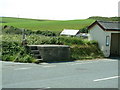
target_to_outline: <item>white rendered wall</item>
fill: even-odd
[[[110,32],[106,32],[103,30],[102,29],[102,28],[97,25],[96,25],[90,29],[89,34],[89,40],[94,40],[98,42],[100,50],[102,51],[105,57],[109,57],[110,53],[110,45],[111,41],[110,43],[111,39],[111,34]],[[106,46],[106,36],[109,36],[110,37],[109,40],[109,46]]]

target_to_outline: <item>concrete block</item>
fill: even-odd
[[[42,59],[44,60],[42,61],[65,61],[70,59],[70,47],[66,45],[29,45],[29,47],[37,47],[37,49],[38,49]]]

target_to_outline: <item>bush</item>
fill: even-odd
[[[35,59],[31,56],[29,52],[27,52],[26,48],[20,45],[22,44],[15,42],[13,42],[3,41],[2,44],[2,60],[5,61],[9,61],[22,62],[35,62]]]
[[[8,26],[6,24],[2,30],[3,33],[12,34],[22,34],[22,30],[18,28],[12,27],[14,26]]]
[[[56,36],[58,35],[54,32],[50,31],[45,30],[47,31],[42,31],[38,30],[34,32],[36,33],[35,34],[39,35],[38,34],[40,35],[49,36]]]
[[[84,44],[83,39],[82,39],[79,37],[72,37],[60,36],[59,39],[60,42],[66,45],[74,45],[72,44],[80,45]]]
[[[103,57],[103,54],[101,52],[98,48],[98,43],[95,41],[90,41],[82,39],[79,37],[68,37],[64,36],[52,37],[36,35],[27,35],[27,39],[28,45],[33,45],[50,44],[65,45],[69,45],[71,49],[71,59],[73,60],[86,59],[99,58]],[[0,45],[1,47],[2,45],[2,60],[7,61],[24,62],[37,62],[34,57],[32,57],[30,53],[29,54],[29,50],[28,52],[26,47],[25,49],[21,44],[21,37],[23,36],[19,35],[15,35],[5,34],[4,36],[3,34],[3,39],[1,44]]]
[[[80,33],[88,33],[88,31],[87,27],[80,29]]]
[[[2,32],[8,34],[22,34],[23,33],[22,29],[11,26],[4,25],[2,29]],[[35,34],[39,35],[50,36],[56,36],[58,35],[54,32],[46,30],[47,31],[39,31],[41,30],[34,31],[26,29],[25,28],[25,32],[23,32],[27,35]]]
[[[102,52],[99,50],[97,45],[91,45],[93,44],[89,45],[75,45],[71,46],[71,59],[79,60],[80,59],[89,59],[98,58],[102,58],[103,56]]]
[[[13,55],[20,51],[21,49],[21,48],[18,43],[14,42],[10,42],[2,41],[2,55],[7,55],[5,54]]]
[[[104,21],[119,21],[120,19],[120,17],[104,17],[96,16],[92,16],[94,17],[90,17],[87,19],[91,19]]]
[[[53,32],[49,31],[42,31],[41,35],[48,36],[55,36],[57,35]]]

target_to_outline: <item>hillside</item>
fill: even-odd
[[[55,20],[45,20],[31,19],[17,18],[6,17],[1,17],[1,18],[0,19],[2,18],[2,20],[1,22],[4,27],[4,25],[13,26],[19,28],[23,28],[31,30],[47,30],[54,31],[58,32],[56,31],[61,31],[65,28],[70,29],[81,29],[89,25],[93,22],[95,21],[91,19],[77,20],[69,20],[65,21]]]
[[[98,16],[94,16],[92,17],[87,18],[90,19],[99,20],[106,21],[120,21],[120,17],[104,17]]]
[[[57,32],[59,32],[66,28],[67,29],[79,29],[79,30],[84,28],[88,26],[96,20],[111,21],[116,21],[120,20],[120,17],[103,17],[95,16],[93,17],[89,17],[88,19],[74,20],[68,20],[64,21],[56,20],[49,20],[33,19],[20,18],[6,17],[0,17],[0,24],[1,22],[3,27],[5,25],[12,26],[18,28],[24,28],[30,30],[35,30],[33,31],[38,30],[44,31],[47,30]]]

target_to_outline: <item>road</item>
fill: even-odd
[[[96,60],[92,60],[80,61],[70,62],[52,63],[33,64],[24,63],[0,62],[1,63],[2,63],[2,87],[5,88],[118,88],[118,78],[120,77],[118,74],[118,59],[100,59]]]

